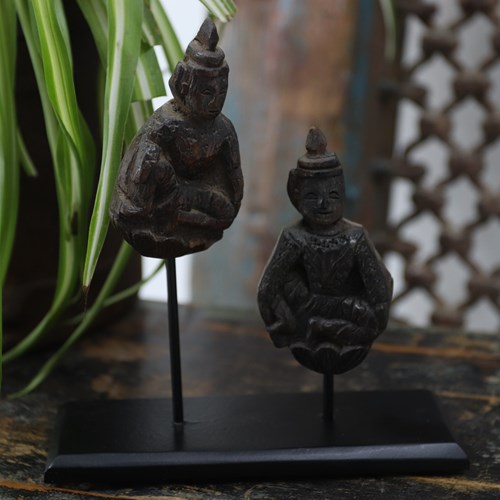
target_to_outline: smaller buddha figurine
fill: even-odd
[[[221,112],[227,92],[229,70],[222,50],[217,46],[219,38],[214,23],[208,18],[202,25],[196,37],[188,46],[184,60],[178,63],[169,82],[174,97],[157,110],[142,127],[130,145],[122,161],[110,210],[111,220],[121,231],[127,241],[143,255],[161,258],[171,258],[204,250],[222,238],[223,231],[231,225],[239,210],[243,193],[243,184],[237,135],[231,122]]]
[[[340,374],[354,368],[366,357],[374,340],[386,328],[392,294],[392,279],[363,227],[342,217],[345,195],[343,170],[336,154],[326,151],[326,138],[318,128],[311,128],[306,143],[307,153],[298,160],[297,168],[290,170],[287,189],[290,200],[303,219],[282,231],[273,253],[265,269],[258,288],[258,305],[267,329],[276,348],[288,346],[297,360],[306,367],[322,374]]]

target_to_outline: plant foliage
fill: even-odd
[[[165,95],[164,79],[156,56],[157,49],[164,53],[171,72],[183,54],[180,44],[160,0],[76,0],[93,35],[103,71],[104,90],[100,107],[102,111],[102,150],[96,155],[96,147],[80,109],[73,79],[73,64],[69,32],[62,0],[1,0],[0,6],[0,158],[0,371],[2,360],[1,337],[2,332],[1,305],[2,291],[15,237],[21,165],[26,175],[36,175],[36,167],[31,160],[17,127],[15,104],[16,26],[18,22],[27,45],[38,88],[45,121],[45,129],[52,157],[59,213],[59,259],[57,283],[51,306],[39,324],[17,345],[3,356],[3,362],[12,361],[27,352],[53,327],[60,322],[69,305],[90,286],[109,225],[108,209],[123,149],[153,110],[151,98]],[[113,296],[115,286],[133,250],[124,242],[96,299],[78,320],[74,331],[27,386],[15,396],[23,395],[37,387],[47,376],[64,354],[90,326],[103,307],[136,292],[142,282]],[[214,17],[223,22],[228,21],[237,11],[233,0],[200,0]],[[100,168],[96,168],[96,157],[102,158]],[[98,181],[96,193],[94,187],[96,177]]]

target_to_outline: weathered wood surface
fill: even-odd
[[[312,127],[307,136],[306,153],[298,159],[296,168],[290,170],[286,189],[291,202],[303,218],[283,229],[259,283],[257,298],[260,312],[275,347],[289,347],[294,357],[303,365],[317,372],[327,374],[342,374],[359,365],[367,355],[373,342],[387,327],[393,286],[393,280],[363,227],[344,218],[345,194],[344,170],[336,154],[327,150],[326,137],[319,128]]]
[[[224,57],[224,53],[217,45],[219,38],[215,24],[208,17],[187,48],[184,60],[178,63],[169,81],[174,98],[159,108],[143,125],[128,148],[122,160],[110,209],[111,220],[130,244],[144,256],[163,258],[173,258],[204,250],[222,238],[223,231],[231,225],[238,212],[244,194],[237,135],[231,122],[221,113],[227,91],[229,68]]]
[[[143,303],[118,324],[81,342],[38,392],[22,400],[0,400],[0,499],[125,499],[172,498],[193,499],[332,498],[409,499],[452,498],[495,499],[500,497],[500,337],[403,330],[393,326],[378,339],[365,362],[348,374],[337,377],[337,390],[378,389],[430,389],[439,396],[443,410],[453,432],[470,456],[472,468],[463,475],[450,476],[366,478],[285,482],[281,481],[178,485],[134,486],[118,489],[109,486],[78,485],[62,488],[43,485],[43,474],[48,440],[57,407],[68,400],[102,398],[159,397],[169,395],[167,317],[164,305]],[[186,395],[271,393],[320,390],[323,377],[300,366],[286,352],[274,349],[258,317],[234,313],[183,308],[181,314],[184,383]],[[5,369],[5,393],[11,393],[23,386],[49,353],[41,352]]]
[[[225,112],[232,121],[239,136],[246,193],[238,216],[221,241],[205,252],[193,255],[193,301],[198,304],[251,308],[255,303],[255,291],[264,267],[282,227],[293,222],[296,216],[287,199],[285,187],[289,169],[295,166],[297,158],[303,151],[304,133],[312,126],[320,127],[327,135],[331,148],[337,150],[342,158],[347,148],[346,122],[343,118],[354,60],[353,50],[359,1],[315,0],[313,9],[304,0],[238,0],[238,15],[226,26],[221,42],[231,69]],[[348,176],[357,166],[357,162],[348,161]],[[353,120],[355,111],[349,107],[349,120]],[[360,152],[362,145],[357,141],[353,149]],[[222,281],[219,269],[228,269]],[[357,78],[357,87],[363,89],[364,82]],[[364,107],[358,95],[357,107]],[[229,283],[233,293],[226,293]]]

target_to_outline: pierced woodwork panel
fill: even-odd
[[[387,225],[379,242],[396,281],[393,308],[393,316],[412,321],[416,323],[497,331],[500,327],[500,66],[500,3],[496,0],[457,0],[448,2],[415,0],[399,0],[396,5],[398,19],[404,24],[405,33],[399,66],[395,72],[399,84],[392,89],[399,102],[398,119],[401,131],[396,139],[394,157],[388,164],[392,182]]]

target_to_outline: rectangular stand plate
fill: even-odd
[[[335,423],[322,420],[322,394],[267,395],[190,398],[185,400],[185,425],[171,424],[171,401],[166,399],[114,400],[70,403],[61,410],[45,473],[45,481],[52,483],[85,482],[172,482],[210,480],[226,480],[359,475],[445,473],[460,471],[468,467],[468,460],[463,450],[455,443],[442,418],[433,395],[426,391],[374,391],[336,393]]]

